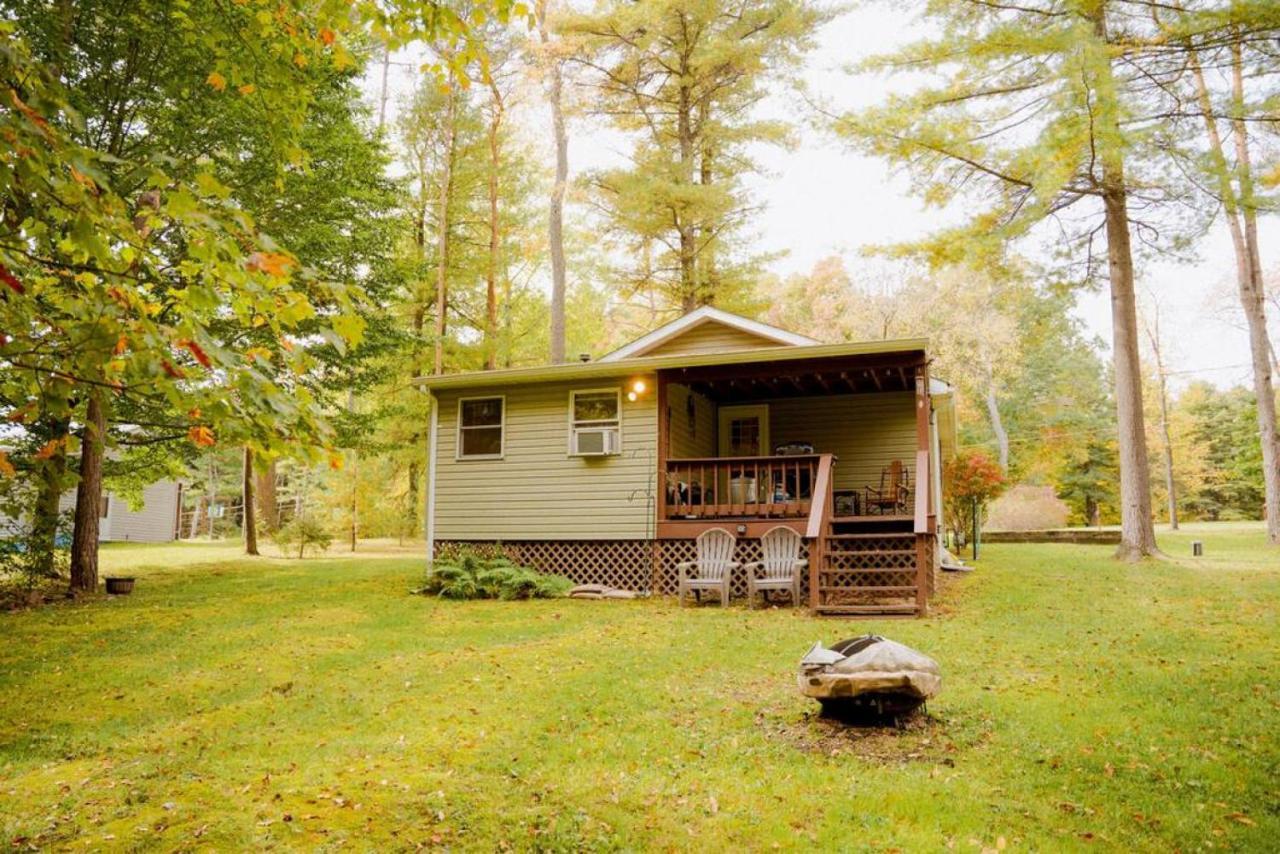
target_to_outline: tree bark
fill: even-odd
[[[499,193],[499,172],[501,164],[500,132],[504,108],[503,97],[495,81],[491,79],[489,83],[492,113],[488,133],[490,163],[488,187],[489,215],[489,246],[488,267],[486,273],[486,308],[484,338],[484,348],[485,352],[484,367],[489,370],[496,368],[498,351],[497,341],[498,333],[498,315],[497,282],[500,248]]]
[[[1155,316],[1146,327],[1147,335],[1156,363],[1160,412],[1160,427],[1162,443],[1162,452],[1167,499],[1169,523],[1172,531],[1179,528],[1173,464],[1173,453],[1169,425],[1167,379],[1167,374],[1159,326],[1158,307]]]
[[[999,464],[1002,470],[1007,473],[1009,465],[1009,437],[1002,420],[995,391],[995,383],[993,371],[990,365],[985,365],[986,385],[985,401],[992,430],[997,442]]]
[[[679,238],[680,292],[681,309],[686,314],[698,307],[698,298],[696,276],[696,231],[687,212],[676,211],[676,221]],[[691,94],[687,84],[680,83],[677,107],[677,131],[680,161],[680,178],[686,186],[693,186],[694,150]]]
[[[1237,157],[1235,172],[1238,188],[1232,184],[1232,169],[1228,161],[1204,75],[1195,50],[1189,53],[1198,102],[1204,121],[1209,142],[1209,157],[1215,175],[1236,260],[1238,292],[1249,334],[1256,412],[1263,463],[1267,536],[1269,544],[1280,545],[1280,439],[1277,432],[1275,397],[1272,376],[1272,347],[1266,321],[1264,285],[1258,248],[1256,212],[1247,125],[1241,117],[1243,106],[1243,76],[1239,42],[1232,45],[1232,125]]]
[[[438,226],[437,241],[438,261],[436,283],[436,307],[434,357],[434,374],[442,374],[444,369],[444,343],[447,327],[448,285],[448,265],[450,242],[449,211],[453,185],[453,169],[457,139],[456,116],[456,90],[452,73],[448,83],[445,116],[446,150],[443,157],[438,206]]]
[[[259,515],[263,526],[269,531],[275,531],[279,526],[279,513],[276,483],[276,464],[274,460],[270,460],[256,469],[255,495],[257,499]]]
[[[55,560],[60,504],[67,466],[65,442],[58,445],[51,457],[43,462],[38,474],[38,491],[35,503],[32,530],[32,548],[35,552],[34,571],[41,576],[50,577],[56,575]],[[69,419],[59,418],[52,422],[48,431],[50,438],[55,439],[66,436],[70,428]]]
[[[1152,517],[1149,467],[1144,422],[1133,263],[1128,213],[1123,152],[1116,140],[1121,139],[1120,110],[1108,54],[1102,57],[1094,92],[1100,129],[1094,140],[1100,144],[1101,180],[1100,188],[1104,208],[1113,327],[1113,362],[1117,417],[1120,478],[1121,542],[1116,551],[1117,558],[1132,560],[1159,554]],[[1109,45],[1105,3],[1099,3],[1091,13],[1097,36],[1104,45]]]
[[[548,56],[550,84],[548,96],[551,108],[553,133],[556,156],[555,179],[550,195],[548,223],[548,238],[552,272],[552,284],[550,312],[550,357],[553,364],[564,363],[566,355],[566,328],[565,324],[566,274],[563,240],[563,207],[568,177],[568,143],[562,102],[563,92],[562,64],[556,56]],[[536,11],[540,39],[545,52],[551,43],[546,20],[547,14],[547,0],[538,0]]]
[[[70,586],[72,592],[94,592],[98,584],[98,546],[102,491],[102,467],[105,447],[106,415],[102,389],[95,388],[89,394],[81,445],[81,451],[71,551]]]
[[[1276,403],[1269,356],[1271,349],[1265,315],[1264,286],[1257,232],[1257,208],[1247,126],[1243,118],[1244,101],[1242,48],[1238,40],[1232,44],[1233,101],[1232,122],[1237,154],[1236,164],[1241,208],[1243,216],[1248,275],[1240,284],[1241,302],[1249,328],[1257,419],[1263,460],[1265,507],[1268,543],[1280,547],[1280,436],[1277,432]]]
[[[1121,176],[1112,175],[1104,191],[1113,327],[1113,352],[1120,463],[1121,543],[1117,550],[1117,557],[1131,560],[1158,554],[1151,511],[1150,479],[1146,442],[1137,336],[1136,304],[1126,194]]]
[[[244,540],[245,555],[259,556],[257,541],[255,497],[255,485],[253,461],[253,451],[246,445],[243,452],[242,495],[242,525]]]

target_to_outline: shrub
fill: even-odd
[[[571,580],[562,576],[541,574],[527,567],[518,566],[505,556],[484,558],[472,552],[464,551],[453,556],[435,560],[426,572],[423,586],[412,591],[416,594],[431,595],[453,600],[482,599],[514,600],[538,598],[553,598],[562,596],[574,585]]]
[[[312,516],[302,515],[292,519],[272,533],[272,539],[285,555],[296,549],[298,558],[301,559],[308,550],[314,553],[326,552],[332,541],[332,534]]]

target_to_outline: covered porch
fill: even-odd
[[[739,537],[744,554],[750,555],[766,531],[781,524],[804,536],[809,568],[806,583],[808,604],[815,612],[833,614],[924,614],[933,582],[938,507],[936,439],[927,363],[922,349],[855,356],[666,369],[657,372],[658,444],[656,531],[662,550],[691,558],[691,542],[707,528],[722,527]]]

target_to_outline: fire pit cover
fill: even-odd
[[[879,636],[867,635],[837,643],[828,649],[818,641],[801,660],[797,680],[802,694],[824,702],[857,698],[863,695],[892,696],[918,704],[936,695],[941,687],[940,669],[934,660],[911,648]]]

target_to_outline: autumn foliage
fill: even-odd
[[[949,527],[955,532],[966,532],[972,528],[975,500],[980,513],[985,508],[986,504],[1004,492],[1009,486],[1008,479],[996,460],[984,451],[973,449],[960,452],[944,465],[945,494],[948,502],[946,515]]]

